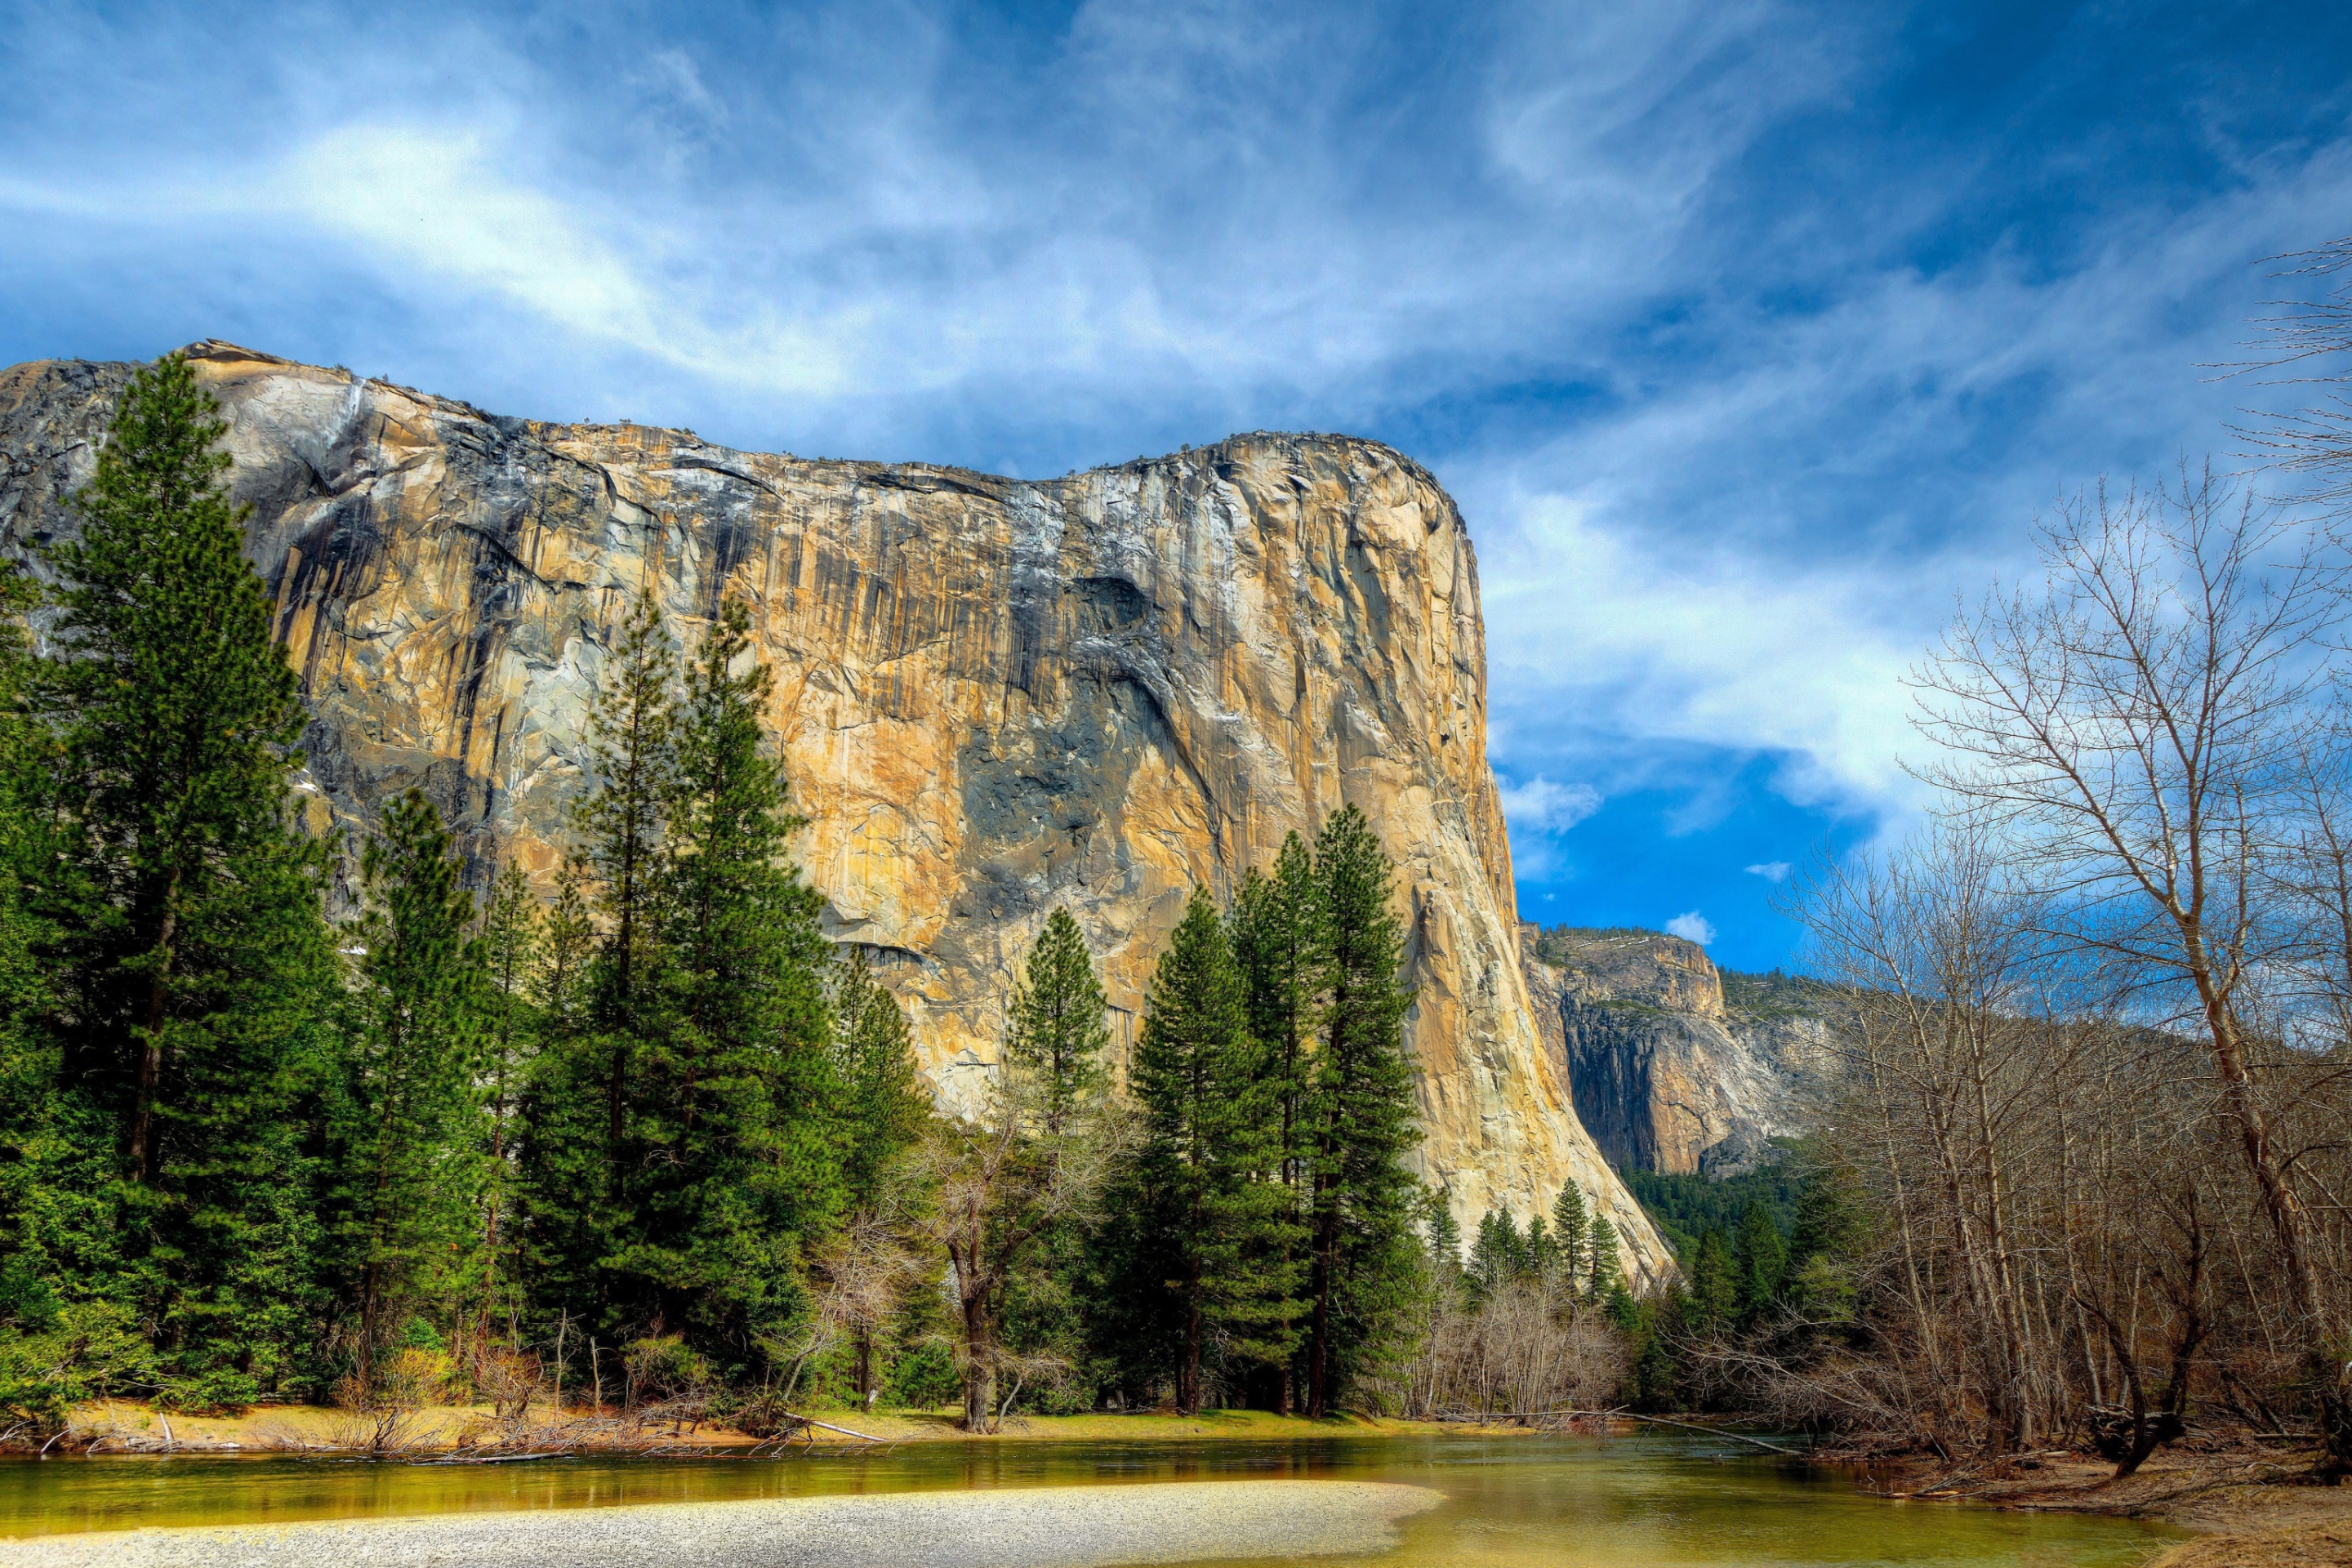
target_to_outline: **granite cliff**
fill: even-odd
[[[1663,933],[1632,931],[1543,932],[1531,925],[1521,928],[1525,977],[1549,1057],[1570,1085],[1580,1121],[1612,1166],[1718,1177],[1748,1172],[1779,1157],[1772,1139],[1801,1135],[1816,1126],[1834,1090],[1839,1065],[1824,1017],[1804,983],[1722,974],[1697,944]]]
[[[420,786],[455,824],[478,879],[508,859],[543,880],[552,872],[601,659],[625,607],[650,589],[688,635],[728,594],[752,604],[760,651],[778,673],[773,722],[807,826],[798,847],[839,940],[866,944],[910,1010],[936,1096],[950,1108],[975,1104],[992,1068],[1012,969],[1053,906],[1073,910],[1099,958],[1126,1046],[1156,950],[1196,879],[1224,895],[1242,871],[1345,802],[1365,808],[1396,861],[1416,1002],[1408,1025],[1426,1139],[1420,1160],[1467,1225],[1491,1206],[1533,1214],[1569,1179],[1598,1195],[1643,1275],[1661,1268],[1666,1250],[1579,1124],[1559,1051],[1547,1051],[1520,965],[1508,843],[1485,750],[1484,634],[1473,549],[1457,510],[1425,470],[1381,445],[1337,437],[1263,434],[1042,483],[927,466],[811,460],[721,448],[684,431],[498,418],[457,402],[211,342],[190,352],[232,424],[233,486],[311,714],[303,784],[320,828],[364,825],[388,795]],[[0,372],[0,543],[15,554],[76,526],[65,499],[85,478],[127,365],[47,361]]]

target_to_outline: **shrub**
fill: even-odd
[[[155,1389],[162,1381],[152,1351],[128,1308],[101,1301],[58,1307],[51,1300],[46,1312],[33,1321],[0,1331],[0,1412],[10,1423],[46,1434],[62,1428],[71,1405],[111,1394]]]

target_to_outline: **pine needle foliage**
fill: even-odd
[[[309,1310],[318,1221],[302,1184],[313,1169],[301,1126],[324,1079],[336,970],[321,912],[322,852],[295,826],[289,802],[302,721],[295,678],[271,637],[271,600],[242,552],[241,515],[224,485],[226,424],[185,359],[174,354],[134,374],[120,402],[90,482],[76,496],[83,530],[51,553],[61,584],[46,705],[62,750],[58,814],[72,829],[50,892],[65,1007],[59,1125],[72,1125],[73,1170],[57,1172],[58,1194],[78,1194],[61,1268],[104,1289],[166,1352],[160,1370],[201,1402],[236,1398],[280,1376]],[[120,1189],[107,1191],[91,1156],[108,1144]]]
[[[378,1361],[407,1322],[413,1302],[446,1298],[470,1275],[488,1173],[474,1136],[475,1092],[489,1022],[483,949],[469,933],[475,913],[439,813],[414,789],[388,806],[362,857],[363,914],[354,933],[359,952],[336,1135],[340,1229],[360,1321],[357,1373],[371,1386]]]
[[[1291,1222],[1286,1190],[1274,1177],[1279,1153],[1276,1096],[1258,1072],[1263,1058],[1248,1030],[1244,987],[1214,900],[1198,886],[1155,969],[1131,1081],[1145,1119],[1137,1172],[1160,1289],[1169,1293],[1177,1331],[1176,1401],[1187,1414],[1202,1406],[1203,1350],[1213,1334],[1240,1361],[1261,1363],[1287,1358],[1295,1268],[1286,1258]]]
[[[1016,1068],[1036,1086],[1034,1113],[1041,1134],[1055,1139],[1070,1130],[1108,1082],[1102,1055],[1110,1039],[1106,1016],[1108,1005],[1080,927],[1066,908],[1055,908],[1032,949],[1010,1004],[1004,1051]]]
[[[1403,931],[1391,906],[1393,869],[1363,813],[1351,805],[1328,817],[1318,837],[1313,868],[1328,940],[1328,979],[1318,1018],[1321,1037],[1305,1103],[1310,1142],[1311,1319],[1307,1353],[1307,1415],[1327,1415],[1339,1389],[1377,1360],[1383,1349],[1382,1330],[1401,1316],[1400,1297],[1412,1286],[1419,1254],[1411,1231],[1419,1189],[1402,1160],[1421,1141],[1402,1026],[1411,995],[1399,981]]]

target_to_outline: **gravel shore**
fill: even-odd
[[[1231,1480],[593,1508],[82,1534],[0,1542],[0,1568],[1096,1568],[1100,1565],[1377,1552],[1395,1544],[1394,1521],[1435,1505],[1442,1494],[1422,1487],[1334,1480]]]

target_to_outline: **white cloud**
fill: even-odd
[[[1563,833],[1593,815],[1602,804],[1601,793],[1583,784],[1560,784],[1538,775],[1523,784],[1501,783],[1498,789],[1506,818],[1515,833],[1542,832]]]
[[[1758,876],[1771,883],[1778,884],[1785,881],[1791,869],[1790,862],[1778,860],[1748,865],[1743,868],[1747,874]]]
[[[1690,910],[1677,915],[1666,921],[1664,927],[1667,933],[1703,946],[1713,942],[1717,934],[1716,928],[1696,910]]]
[[[1777,788],[1801,800],[1900,816],[1919,798],[1895,759],[1910,742],[1901,676],[1961,594],[2014,565],[2025,518],[2058,489],[2204,447],[2240,391],[2199,386],[2194,364],[2222,358],[2263,286],[2252,261],[2333,232],[2352,195],[2343,143],[2282,142],[2209,184],[2087,210],[2047,256],[2005,240],[1944,242],[1983,195],[1982,146],[1922,142],[1895,181],[1840,160],[1859,184],[1790,191],[1759,144],[1864,100],[1904,54],[1874,28],[1763,0],[1579,8],[1504,3],[1400,69],[1386,26],[1353,9],[1087,0],[1064,28],[971,48],[971,19],[902,0],[695,26],[588,8],[556,28],[377,6],[106,18],[84,6],[35,8],[0,52],[14,153],[0,185],[0,330],[30,353],[98,352],[134,334],[225,332],[529,416],[656,418],[752,446],[1021,467],[974,445],[1002,441],[1045,472],[1256,426],[1459,431],[1420,447],[1459,497],[1479,546],[1491,683],[1490,736],[1524,872],[1632,774],[1684,747],[1778,753]],[[1983,410],[2039,396],[2017,432]]]

